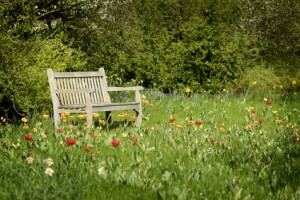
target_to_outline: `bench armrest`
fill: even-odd
[[[83,93],[91,93],[96,92],[92,89],[56,89],[55,92],[57,94],[68,94]]]
[[[107,91],[140,91],[144,89],[142,86],[133,86],[131,87],[109,87],[108,86]]]

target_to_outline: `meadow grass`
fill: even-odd
[[[114,112],[114,124],[108,125],[103,122],[104,114],[100,113],[94,115],[95,126],[86,129],[84,115],[65,115],[59,131],[54,129],[53,120],[46,115],[36,115],[31,118],[23,118],[21,125],[9,124],[0,126],[0,175],[0,199],[300,199],[300,160],[299,143],[300,103],[299,94],[295,93],[286,96],[279,92],[250,92],[246,94],[237,94],[222,92],[213,95],[205,93],[199,94],[187,94],[183,93],[165,94],[156,90],[145,90],[143,101],[143,127],[134,127],[133,112],[122,113]]]

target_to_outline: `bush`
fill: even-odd
[[[42,39],[38,37],[26,42],[20,40],[14,37],[6,35],[2,35],[0,38],[0,57],[2,58],[0,61],[0,74],[1,78],[0,83],[0,103],[2,100],[2,111],[8,112],[27,113],[30,111],[40,111],[51,110],[50,91],[49,93],[46,69],[51,68],[56,71],[76,70],[83,69],[85,65],[84,55],[82,52],[73,49],[63,43],[60,38],[50,39]],[[9,110],[3,101],[5,99],[12,103],[13,111]]]

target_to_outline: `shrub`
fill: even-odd
[[[56,71],[76,70],[84,68],[85,62],[82,52],[73,49],[63,43],[60,38],[48,39],[42,39],[38,37],[26,42],[20,40],[14,37],[6,35],[2,35],[0,38],[0,57],[2,58],[0,61],[0,92],[0,103],[3,99],[7,99],[13,106],[14,112],[21,113],[27,113],[30,111],[41,111],[51,109],[50,93],[48,88],[48,84],[46,72],[46,68],[52,68]],[[6,105],[2,105],[2,110],[7,109]],[[13,112],[11,110],[7,112]]]

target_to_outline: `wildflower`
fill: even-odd
[[[42,117],[44,118],[42,119],[48,119],[49,117],[49,115],[45,114],[44,113]]]
[[[261,124],[265,121],[263,119],[259,119],[258,122],[260,124]]]
[[[137,137],[133,137],[132,140],[133,143],[137,143],[138,139]]]
[[[29,157],[33,157],[31,158],[35,157],[34,153],[30,152],[29,155]]]
[[[45,173],[47,175],[52,176],[54,172],[55,171],[51,168],[46,168]]]
[[[62,128],[58,128],[57,130],[58,132],[62,132],[64,130]]]
[[[127,133],[123,133],[122,136],[123,137],[125,138],[129,135]]]
[[[118,140],[113,139],[111,143],[112,145],[112,146],[116,147],[120,145],[120,141]]]
[[[271,100],[267,99],[264,99],[267,105],[271,105],[272,104]]]
[[[106,172],[104,167],[100,167],[98,170],[98,174],[100,175],[104,175]]]
[[[171,123],[175,121],[177,119],[172,115],[170,115],[170,121]]]
[[[70,112],[65,112],[65,116],[70,116]]]
[[[29,126],[26,124],[24,124],[23,129],[27,130],[28,128],[29,130]]]
[[[183,128],[183,126],[179,125],[175,125],[175,127],[179,129]]]
[[[96,138],[96,134],[92,133],[91,136],[94,140]]]
[[[142,99],[146,99],[147,97],[144,95],[142,95]]]
[[[49,166],[53,165],[54,163],[52,158],[47,158],[45,161],[45,163]]]
[[[74,116],[70,115],[69,118],[71,120],[75,119],[74,118]]]
[[[28,164],[32,164],[34,159],[34,158],[30,156],[26,158],[26,161]]]
[[[279,85],[279,88],[282,89],[283,87],[283,85]]]
[[[189,119],[188,124],[192,126],[195,124],[195,121],[191,120],[190,121]]]
[[[148,104],[151,106],[149,107],[153,107],[153,104],[152,103]]]
[[[294,137],[293,140],[293,142],[298,142],[299,140],[299,138],[298,137]]]
[[[21,120],[23,123],[27,123],[28,121],[29,120],[25,117],[21,118]]]
[[[292,85],[296,85],[297,82],[294,80],[292,81]]]
[[[278,111],[273,111],[274,116],[275,115],[279,115]]]
[[[99,114],[97,113],[93,113],[93,117],[95,118],[99,117]]]
[[[257,81],[252,81],[251,85],[253,85],[251,86],[257,85]]]
[[[216,142],[216,138],[215,137],[211,137],[213,138],[210,138],[210,140],[212,143]]]
[[[221,132],[225,132],[225,128],[223,127],[221,127],[220,130]]]
[[[245,128],[247,129],[251,129],[252,127],[252,125],[251,124],[247,124]]]
[[[35,133],[39,130],[37,128],[33,128],[33,132]]]
[[[105,125],[106,124],[105,120],[99,120],[99,124],[101,125]]]
[[[136,116],[131,116],[131,120],[135,121],[137,118]]]
[[[278,125],[282,123],[282,120],[275,120],[275,123]]]
[[[85,150],[86,152],[90,152],[91,150],[91,148],[90,147],[86,147]]]
[[[32,136],[30,135],[25,135],[24,137],[26,141],[31,141],[32,140]]]
[[[74,139],[68,139],[66,142],[68,146],[72,146],[72,145],[76,144],[76,140]]]
[[[191,90],[188,86],[185,90],[186,93],[190,93],[191,91]]]
[[[287,128],[291,128],[292,127],[292,123],[290,121],[286,126]]]
[[[290,96],[289,92],[287,91],[282,95],[287,97]]]
[[[256,118],[256,115],[253,113],[251,113],[250,116],[253,120],[254,119]]]
[[[201,126],[202,124],[202,122],[198,120],[196,122],[197,125]]]

